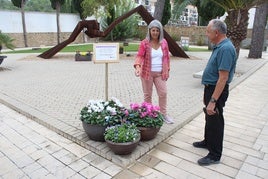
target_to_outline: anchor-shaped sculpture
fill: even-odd
[[[85,28],[88,29],[84,32],[91,38],[100,37],[104,37],[109,34],[114,27],[128,17],[135,13],[139,13],[143,20],[148,24],[154,19],[148,11],[141,5],[140,5],[127,13],[119,17],[113,22],[110,25],[104,32],[100,31],[99,24],[96,20],[84,20],[79,22],[76,26],[74,30],[68,39],[50,49],[39,55],[39,57],[47,59],[49,59],[66,46],[74,41],[81,31]],[[174,56],[180,57],[189,58],[189,57],[178,45],[169,35],[164,29],[164,36],[168,43],[170,52]]]

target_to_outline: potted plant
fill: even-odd
[[[83,127],[90,139],[98,141],[104,141],[104,132],[106,127],[108,126],[112,126],[117,124],[121,124],[124,115],[127,110],[123,107],[122,103],[117,99],[113,97],[112,99],[108,101],[100,100],[90,100],[85,107],[83,107],[80,113],[80,119],[82,122]]]
[[[2,33],[0,30],[0,54],[3,47],[4,46],[8,48],[13,50],[15,46],[11,43],[15,40],[13,39],[7,35]],[[4,59],[5,58],[7,57],[5,56],[0,56],[0,65]]]
[[[149,103],[144,102],[141,104],[133,103],[130,105],[129,114],[127,120],[133,123],[137,126],[141,133],[141,140],[150,140],[154,138],[159,131],[162,125],[163,125],[164,117],[162,113],[160,111],[160,107]]]
[[[122,124],[109,127],[107,127],[104,134],[105,140],[110,149],[116,154],[120,155],[124,155],[129,154],[136,148],[140,140],[140,134],[139,130],[134,124],[128,123],[122,123]]]
[[[124,52],[124,48],[125,47],[121,46],[119,48],[119,54],[123,54]]]

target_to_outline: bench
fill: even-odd
[[[196,78],[202,78],[203,73],[203,69],[202,71],[197,72],[193,74],[193,77]]]

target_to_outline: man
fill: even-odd
[[[233,45],[230,40],[226,37],[227,29],[226,24],[222,21],[218,19],[213,19],[208,23],[206,34],[211,43],[215,44],[213,51],[205,69],[203,73],[202,80],[202,84],[204,84],[204,96],[203,101],[206,107],[204,108],[205,116],[206,124],[205,122],[204,140],[199,142],[194,142],[192,146],[199,148],[205,148],[209,151],[208,155],[198,160],[198,165],[207,165],[219,163],[222,153],[223,144],[224,126],[223,108],[228,97],[229,91],[229,83],[232,81],[236,65],[237,58],[235,49]]]

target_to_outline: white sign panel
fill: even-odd
[[[95,43],[97,44],[93,44],[93,59],[94,63],[112,63],[119,62],[119,44],[117,43]]]

